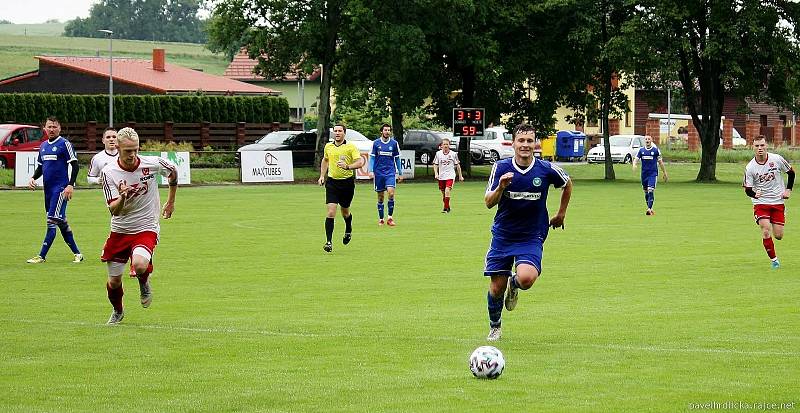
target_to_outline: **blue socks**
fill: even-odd
[[[73,254],[79,254],[80,251],[74,239],[73,233],[69,226],[66,222],[63,222],[58,224],[60,230],[63,238],[70,248]]]
[[[42,258],[45,258],[50,248],[51,247],[56,236],[56,224],[48,222],[47,227],[45,238],[43,242],[42,247],[39,254]]]
[[[388,201],[388,215],[391,216],[393,215],[394,207],[395,203],[393,198],[390,198]]]
[[[646,191],[648,192],[645,192],[645,198],[647,205],[649,209],[652,209],[654,201],[654,192],[650,191]]]
[[[502,294],[499,298],[492,297],[491,292],[487,292],[487,299],[490,327],[493,328],[500,327],[501,323],[501,317],[503,306],[503,298]]]
[[[377,205],[377,207],[379,219],[383,219],[384,217],[384,205],[382,202],[378,202]],[[391,211],[390,214],[391,216]]]

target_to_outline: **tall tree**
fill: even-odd
[[[354,8],[347,28],[343,32],[343,45],[341,49],[341,61],[335,81],[337,88],[347,94],[348,89],[367,89],[371,97],[383,100],[391,117],[394,136],[402,146],[403,139],[403,117],[423,104],[426,97],[430,96],[432,70],[429,60],[429,49],[424,32],[419,25],[424,19],[424,13],[418,1],[412,0],[388,3],[380,0],[360,0],[360,7]]]
[[[338,62],[341,29],[347,24],[348,16],[346,12],[347,0],[219,0],[212,2],[212,17],[209,29],[212,50],[219,51],[229,49],[231,44],[245,47],[250,57],[259,61],[255,70],[258,74],[270,78],[283,78],[288,72],[296,72],[302,75],[310,75],[316,67],[322,66],[317,128],[317,152],[314,163],[319,166],[323,148],[329,137],[331,107],[330,102],[332,76]]]
[[[719,0],[690,1],[674,0],[643,0],[636,6],[636,17],[626,29],[630,34],[629,57],[637,67],[637,83],[641,85],[660,85],[679,79],[693,123],[699,134],[702,148],[701,164],[696,180],[700,182],[716,181],[716,156],[719,145],[720,125],[725,95],[729,94],[740,99],[749,98],[795,109],[800,87],[800,52],[797,25],[800,14],[800,4],[787,1],[740,0],[735,2]]]

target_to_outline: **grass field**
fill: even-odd
[[[0,25],[0,80],[5,78],[38,69],[38,61],[33,56],[44,55],[92,56],[108,56],[109,40],[102,38],[86,38],[64,37],[56,35],[25,35],[14,32],[9,33],[1,29],[5,26],[18,26],[16,25]],[[214,54],[199,44],[154,42],[113,39],[113,52],[115,57],[131,57],[151,59],[153,48],[165,48],[168,63],[199,69],[212,74],[221,75],[229,63],[223,55]]]
[[[486,280],[481,274],[494,211],[484,207],[482,180],[456,185],[451,215],[442,215],[439,195],[432,183],[405,183],[398,188],[396,228],[376,227],[375,197],[369,185],[358,185],[354,206],[354,238],[350,246],[341,246],[343,224],[338,217],[332,254],[323,253],[324,192],[315,185],[229,186],[180,188],[174,218],[163,222],[153,279],[154,301],[149,310],[139,307],[136,284],[126,279],[126,319],[116,328],[103,325],[111,312],[104,292],[105,268],[96,258],[108,233],[108,219],[99,190],[79,190],[70,206],[70,222],[88,261],[71,265],[69,250],[58,237],[45,265],[27,265],[23,261],[36,253],[42,237],[41,192],[0,191],[5,213],[0,296],[1,411],[314,411],[357,412],[588,411],[592,412],[685,411],[704,403],[746,402],[756,411],[759,403],[797,403],[800,392],[800,282],[800,232],[791,199],[786,238],[775,243],[784,268],[771,271],[739,182],[743,164],[722,168],[719,184],[691,184],[697,165],[668,165],[672,181],[657,188],[655,217],[645,217],[641,187],[627,167],[619,169],[619,182],[604,182],[600,165],[566,166],[576,182],[565,230],[552,231],[545,247],[542,279],[522,295],[516,311],[504,314],[504,337],[497,345],[508,360],[504,375],[494,382],[473,379],[466,362],[471,350],[487,343]],[[557,191],[551,201],[551,213],[558,203]]]

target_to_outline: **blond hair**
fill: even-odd
[[[117,133],[117,138],[118,142],[125,141],[129,141],[138,143],[139,141],[138,133],[133,129],[129,127],[121,128]]]

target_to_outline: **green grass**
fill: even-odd
[[[34,36],[61,36],[64,31],[65,23],[40,23],[38,24],[0,24],[0,35]]]
[[[451,215],[441,215],[439,193],[431,182],[402,184],[397,190],[397,228],[376,227],[375,197],[369,185],[358,185],[354,206],[354,242],[341,246],[342,222],[338,217],[333,254],[323,254],[324,191],[315,185],[265,185],[180,188],[174,219],[164,221],[155,261],[153,306],[145,311],[138,305],[136,283],[126,278],[126,318],[119,327],[103,326],[111,311],[104,292],[105,266],[96,260],[108,232],[108,216],[99,190],[79,190],[69,207],[70,223],[88,260],[72,265],[70,253],[59,237],[44,265],[27,265],[23,261],[36,253],[44,231],[40,191],[0,191],[0,202],[5,212],[0,295],[0,366],[0,410],[11,412],[46,411],[290,411],[361,412],[584,411],[686,411],[690,403],[725,402],[796,402],[800,389],[799,234],[794,216],[789,214],[786,239],[775,243],[785,268],[771,272],[748,202],[739,185],[740,164],[720,172],[721,184],[689,184],[697,170],[690,165],[669,165],[672,182],[658,185],[655,217],[645,217],[641,186],[627,168],[619,168],[620,181],[604,182],[600,165],[565,166],[577,180],[565,230],[552,231],[545,247],[543,275],[531,291],[523,292],[516,311],[504,314],[504,338],[498,345],[508,359],[505,373],[497,382],[472,379],[466,361],[473,348],[486,344],[486,279],[481,275],[493,213],[483,205],[484,182],[478,180],[456,185]],[[552,193],[550,206],[555,209],[559,192]]]
[[[42,55],[99,56],[108,56],[109,40],[102,38],[81,38],[57,36],[6,34],[0,29],[0,79],[38,69],[38,61],[33,56]],[[151,59],[153,48],[165,48],[168,63],[199,69],[212,74],[221,75],[229,63],[223,55],[214,54],[199,44],[139,41],[115,39],[113,45],[115,57],[131,57]]]

